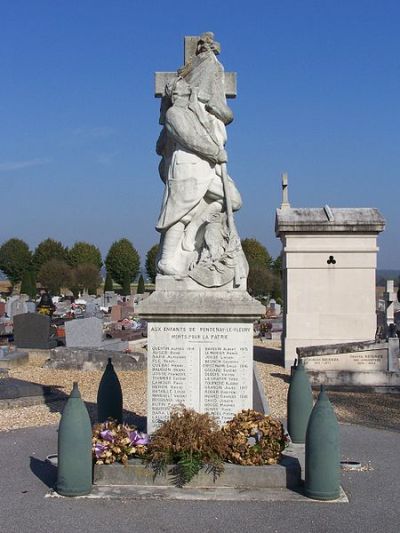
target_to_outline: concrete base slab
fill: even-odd
[[[286,488],[297,489],[301,484],[301,471],[298,459],[292,456],[284,455],[280,464],[265,466],[244,466],[229,464],[225,464],[224,471],[213,483],[212,477],[203,471],[196,475],[186,487],[191,488],[213,489],[218,487],[225,488],[246,489],[255,488],[259,489],[270,488]],[[93,481],[96,486],[133,486],[168,487],[174,486],[170,474],[154,476],[152,469],[143,465],[140,459],[132,459],[124,466],[117,462],[111,465],[95,465],[94,470]]]
[[[146,355],[140,351],[130,353],[126,353],[104,349],[94,348],[77,348],[59,347],[51,350],[49,358],[44,365],[45,368],[68,370],[82,370],[86,371],[99,370],[104,370],[107,364],[109,357],[112,357],[113,364],[116,371],[135,370],[144,370],[146,367]],[[110,346],[114,343],[114,347],[122,343],[110,341]]]
[[[27,365],[29,362],[29,356],[27,352],[16,351],[6,352],[6,355],[0,359],[0,368],[10,369],[18,367]]]
[[[237,489],[229,487],[200,488],[188,487],[180,489],[175,487],[149,486],[114,486],[94,486],[91,493],[89,495],[73,498],[75,499],[90,499],[143,500],[182,500],[225,501],[254,501],[277,502],[287,501],[307,503],[322,503],[326,504],[345,503],[349,503],[349,500],[342,487],[339,499],[328,501],[323,501],[310,499],[304,495],[301,489],[296,491],[284,488],[244,489]],[[66,498],[60,495],[54,490],[50,490],[46,495],[47,498]]]
[[[38,384],[13,378],[7,377],[0,380],[0,410],[3,409],[19,407],[24,407],[46,403],[60,398],[59,395],[51,394],[47,387]]]

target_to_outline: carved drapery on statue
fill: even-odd
[[[225,126],[233,120],[233,113],[226,104],[223,67],[216,57],[220,47],[213,39],[213,34],[207,33],[201,36],[197,45],[196,55],[185,65],[167,85],[161,106],[160,122],[163,126],[155,149],[162,158],[159,168],[161,177],[165,184],[164,194],[159,218],[156,228],[161,234],[160,249],[157,266],[158,273],[179,278],[190,277],[204,287],[220,287],[234,281],[233,286],[239,286],[242,279],[247,277],[248,267],[235,226],[232,213],[241,207],[241,197],[233,181],[227,174],[226,167],[227,155],[224,147],[227,139]]]

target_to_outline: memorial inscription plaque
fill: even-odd
[[[312,371],[351,371],[355,372],[378,371],[385,371],[387,368],[387,351],[383,348],[380,350],[358,352],[307,357],[302,358],[306,369]]]
[[[148,369],[149,373],[148,404],[148,431],[153,431],[162,421],[167,419],[172,407],[179,405],[193,408],[197,411],[211,413],[221,425],[231,418],[239,411],[252,406],[252,325],[244,323],[206,323],[184,322],[178,323],[158,322],[149,324],[148,333]]]

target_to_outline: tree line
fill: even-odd
[[[12,286],[21,283],[20,291],[33,297],[36,295],[36,286],[38,282],[53,294],[59,294],[61,288],[70,289],[75,295],[86,290],[93,294],[103,283],[100,271],[103,265],[103,260],[99,248],[93,244],[81,241],[77,242],[70,248],[66,247],[59,241],[49,238],[43,241],[31,252],[26,242],[17,238],[12,238],[2,244],[0,248],[0,269],[6,275]],[[140,269],[140,259],[137,251],[128,239],[124,238],[112,243],[104,262],[107,273],[104,290],[112,290],[114,282],[120,285],[124,294],[130,294],[130,285],[138,276]]]
[[[61,288],[70,289],[75,295],[85,290],[94,294],[103,281],[100,272],[103,265],[103,260],[99,248],[93,244],[79,240],[69,249],[59,241],[49,238],[43,241],[32,251],[22,239],[12,238],[2,244],[0,248],[0,270],[4,272],[12,286],[21,283],[20,291],[33,297],[36,296],[36,286],[38,282],[53,294],[59,294]],[[279,256],[274,260],[263,245],[253,238],[242,239],[242,247],[249,264],[248,289],[255,296],[270,296],[280,298],[280,281],[281,261]],[[104,261],[106,272],[104,290],[113,290],[114,282],[121,286],[121,294],[130,294],[130,284],[137,279],[140,272],[140,256],[129,239],[123,238],[112,243]],[[155,244],[146,252],[145,267],[149,280],[154,284],[156,276],[156,264],[159,246]],[[138,285],[138,292],[144,292],[144,280],[140,274]]]

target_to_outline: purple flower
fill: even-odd
[[[136,430],[134,431],[129,433],[129,437],[132,445],[134,446],[139,445],[147,445],[149,442],[149,438],[147,434],[145,433],[139,432]]]
[[[111,430],[103,430],[105,431],[101,431],[100,434],[101,438],[107,441],[112,442],[114,441],[114,435],[113,435]]]
[[[99,459],[104,452],[105,451],[107,450],[107,446],[103,445],[99,443],[96,443],[95,446],[95,450],[94,448],[95,454],[97,459]]]

